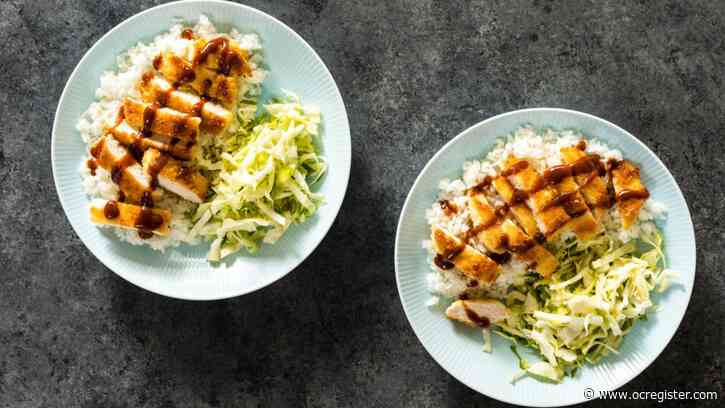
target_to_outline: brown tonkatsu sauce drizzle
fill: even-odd
[[[119,191],[118,197],[117,201],[120,202],[125,202],[126,197],[124,192],[120,190]]]
[[[557,206],[564,206],[578,194],[578,189],[573,191],[558,195],[558,196],[547,203],[540,211],[544,211],[552,207]]]
[[[521,160],[515,163],[507,169],[501,172],[500,176],[506,177],[517,174],[518,173],[524,170],[529,167],[529,162],[525,160]]]
[[[205,97],[207,96],[213,84],[211,80],[207,78],[202,82],[202,86],[200,94]]]
[[[120,167],[115,165],[112,167],[111,174],[111,178],[114,183],[118,184],[120,181],[122,176],[123,170],[124,169]]]
[[[607,162],[607,170],[610,172],[615,169],[619,167],[623,162],[623,160],[619,160],[612,158],[610,158]]]
[[[646,199],[650,197],[650,193],[646,190],[632,190],[626,189],[619,192],[616,196],[616,201],[621,201],[633,199]]]
[[[571,166],[567,165],[558,165],[549,168],[544,171],[542,177],[545,182],[549,185],[561,183],[566,177],[571,177],[573,172]]]
[[[598,155],[590,155],[582,158],[571,164],[566,164],[558,165],[545,169],[537,184],[528,192],[531,195],[549,186],[556,185],[562,182],[566,178],[586,173],[602,176],[607,173]]]
[[[139,237],[143,239],[147,239],[153,236],[153,231],[163,225],[164,220],[162,216],[153,212],[152,208],[154,205],[150,190],[143,193],[141,201],[141,210],[134,223],[134,227],[138,230]]]
[[[500,243],[501,247],[506,248],[508,251],[509,243],[509,236],[506,234],[502,234],[500,238]]]
[[[533,239],[529,239],[517,245],[511,245],[509,237],[507,234],[503,234],[500,239],[501,239],[501,246],[503,247],[508,251],[514,253],[526,252],[534,246],[536,245]]]
[[[234,66],[242,66],[243,62],[241,58],[237,53],[231,52],[230,47],[227,47],[226,52],[222,57],[220,63],[220,72],[224,75],[230,75],[231,71]]]
[[[483,328],[486,328],[490,326],[490,320],[486,317],[480,316],[472,310],[468,308],[464,301],[463,303],[463,307],[467,317],[476,325]]]
[[[114,164],[111,170],[111,178],[114,183],[119,184],[122,178],[124,170],[128,167],[136,163],[135,157],[127,153],[124,157]]]
[[[113,219],[117,218],[120,214],[120,210],[119,209],[116,201],[112,200],[110,200],[105,204],[104,209],[104,215],[106,219]]]
[[[582,174],[596,172],[600,176],[606,175],[606,169],[601,160],[600,156],[596,154],[592,154],[583,157],[577,160],[577,161],[570,165],[572,169],[572,174],[576,176]]]
[[[434,259],[434,263],[440,268],[445,270],[454,268],[453,260],[465,249],[466,245],[465,243],[462,244],[448,247],[444,248],[443,253],[437,254]]]
[[[146,106],[144,110],[143,117],[143,127],[139,134],[143,137],[150,137],[152,133],[151,129],[156,116],[157,111],[159,107],[159,103],[153,103]]]
[[[538,243],[541,244],[545,243],[546,241],[546,237],[543,233],[539,232],[538,232],[533,236],[533,240]]]
[[[490,176],[485,176],[485,178],[478,184],[469,189],[475,193],[480,193],[485,192],[485,191],[491,184],[493,180],[494,179]]]
[[[197,78],[193,68],[188,66],[184,65],[182,69],[182,73],[178,80],[174,83],[174,87],[177,88],[180,86],[193,81]]]
[[[98,158],[104,146],[105,140],[101,140],[101,141],[92,146],[91,150],[90,148],[90,153],[94,158]]]
[[[144,151],[143,150],[143,149],[140,145],[140,138],[138,138],[132,142],[128,147],[129,152],[134,158],[135,159],[140,162],[142,160]]]
[[[504,218],[508,213],[509,211],[509,207],[506,203],[502,205],[497,207],[495,207],[495,215],[500,218]]]
[[[194,33],[192,29],[190,28],[186,28],[181,32],[180,37],[184,39],[191,40],[194,38]]]
[[[221,49],[223,54],[228,46],[228,40],[224,37],[217,37],[207,42],[202,48],[199,53],[194,60],[194,65],[197,66],[206,62],[207,58],[212,54],[215,53]]]
[[[567,194],[572,194],[562,203],[562,207],[569,217],[575,218],[584,215],[589,210],[588,206],[576,197],[578,191],[574,191]]]
[[[528,199],[529,195],[528,193],[524,191],[519,189],[515,189],[512,196],[511,201],[511,205],[515,205],[523,203]]]
[[[93,159],[88,159],[86,163],[91,175],[94,176],[96,175],[96,170],[98,166],[96,161]]]
[[[157,70],[160,68],[163,60],[161,53],[160,55],[155,56],[153,60],[153,67]]]
[[[466,244],[470,242],[472,238],[476,236],[481,232],[492,226],[496,221],[494,218],[492,221],[487,224],[481,224],[471,227],[467,230],[463,239]]]
[[[143,85],[147,85],[151,80],[154,76],[153,72],[152,72],[148,71],[150,72],[145,72],[142,76],[142,83]]]
[[[511,254],[507,252],[499,253],[492,252],[486,254],[488,257],[498,264],[501,265],[505,264],[510,261],[511,258]]]
[[[474,279],[475,280],[469,280],[466,285],[469,288],[473,288],[478,287],[479,283],[478,281]]]
[[[434,262],[436,266],[443,270],[448,270],[453,268],[454,264],[448,260],[442,255],[441,254],[437,254],[434,258]]]
[[[450,216],[455,215],[458,211],[458,209],[456,205],[448,200],[440,200],[439,204],[444,213],[448,216]]]

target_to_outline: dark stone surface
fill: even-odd
[[[698,265],[694,294],[682,326],[663,354],[643,373],[621,389],[629,391],[661,390],[718,391],[723,398],[725,220],[725,107],[722,74],[725,70],[725,7],[722,2],[644,1],[462,1],[352,2],[317,0],[250,4],[280,18],[307,39],[329,66],[348,106],[353,138],[352,182],[338,220],[318,250],[292,274],[272,286],[242,298],[208,303],[183,302],[148,293],[121,280],[97,261],[78,240],[64,216],[54,189],[50,165],[50,131],[56,104],[67,77],[84,52],[108,29],[153,4],[147,1],[120,2],[7,0],[0,2],[0,38],[4,39],[0,68],[0,296],[0,407],[131,407],[334,406],[502,406],[469,389],[444,372],[422,348],[405,319],[395,287],[392,257],[395,227],[405,196],[417,173],[440,146],[466,127],[495,114],[523,107],[554,106],[573,108],[604,117],[633,132],[660,156],[678,180],[688,200],[697,231]],[[722,406],[714,401],[697,406]]]

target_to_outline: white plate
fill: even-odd
[[[443,147],[428,163],[419,175],[406,200],[398,225],[395,252],[396,279],[402,304],[413,329],[425,348],[438,363],[453,376],[476,391],[502,401],[526,406],[563,406],[590,400],[600,391],[617,389],[643,371],[663,350],[675,333],[685,312],[691,295],[695,273],[695,242],[693,226],[686,203],[673,177],[652,151],[625,130],[594,116],[570,110],[541,108],[509,112],[484,121],[464,131]],[[526,123],[538,128],[546,127],[581,130],[587,137],[594,137],[621,151],[626,158],[640,165],[643,179],[653,199],[665,204],[668,209],[667,220],[659,225],[663,229],[668,266],[681,274],[677,284],[661,295],[654,296],[654,300],[661,308],[645,321],[639,321],[623,341],[619,355],[610,355],[594,366],[586,365],[572,378],[566,377],[561,384],[548,384],[525,378],[512,385],[509,381],[518,370],[517,360],[509,349],[511,342],[493,335],[493,354],[482,352],[483,343],[480,330],[466,328],[451,322],[444,316],[442,306],[430,308],[425,305],[430,296],[427,290],[425,276],[430,270],[426,251],[421,248],[421,241],[428,238],[430,231],[424,213],[437,198],[439,179],[461,177],[463,161],[479,159],[491,150],[497,138],[507,135]],[[538,359],[533,353],[527,352],[530,362]]]
[[[89,50],[70,76],[59,103],[53,128],[51,155],[54,179],[62,206],[73,228],[90,251],[109,268],[128,281],[148,290],[167,296],[185,299],[204,300],[225,298],[246,294],[276,281],[294,269],[316,248],[331,226],[343,201],[350,173],[351,147],[348,119],[342,98],[332,76],[314,50],[296,33],[278,20],[251,7],[220,1],[187,1],[166,4],[149,9],[126,20],[110,31]],[[326,196],[327,202],[307,223],[292,227],[278,243],[272,246],[266,245],[254,256],[242,254],[227,262],[212,266],[206,261],[207,242],[193,247],[183,246],[160,253],[149,248],[122,243],[111,234],[95,227],[89,221],[87,206],[88,200],[82,189],[79,171],[86,147],[75,127],[77,120],[93,100],[103,71],[116,69],[116,57],[139,42],[151,42],[156,35],[166,31],[180,19],[194,24],[201,14],[207,15],[222,33],[236,27],[241,32],[255,32],[260,36],[263,47],[264,63],[270,74],[263,84],[264,95],[279,95],[282,88],[298,93],[304,103],[318,106],[322,111],[323,153],[329,162],[329,171],[316,190]]]

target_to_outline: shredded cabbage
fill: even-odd
[[[527,376],[559,383],[565,375],[573,375],[584,362],[595,363],[609,353],[616,353],[624,335],[628,333],[638,319],[646,319],[646,313],[653,305],[650,293],[654,290],[661,291],[666,289],[671,279],[677,276],[673,271],[666,269],[660,232],[654,227],[636,242],[623,243],[607,233],[591,241],[583,242],[570,238],[561,245],[549,247],[561,265],[549,279],[540,279],[535,273],[528,276],[526,282],[513,288],[511,293],[517,293],[504,299],[512,314],[506,321],[499,323],[500,335],[525,344],[538,351],[544,360],[531,365],[518,354],[513,344],[512,350],[519,360],[521,371],[514,376],[513,382]]]
[[[192,219],[195,223],[189,235],[191,240],[197,234],[213,241],[207,259],[217,261],[244,248],[251,253],[257,252],[260,242],[272,244],[281,238],[290,225],[303,222],[315,213],[324,200],[323,196],[312,191],[311,186],[318,182],[326,172],[327,167],[316,143],[320,130],[320,112],[315,108],[302,105],[298,97],[288,93],[285,97],[264,105],[265,112],[255,117],[250,116],[248,107],[243,104],[237,113],[237,119],[240,124],[237,130],[212,140],[202,147],[203,152],[196,160],[199,167],[203,169],[211,176],[213,195],[198,207]]]

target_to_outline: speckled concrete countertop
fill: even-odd
[[[476,122],[504,111],[537,106],[568,107],[601,116],[631,131],[659,155],[677,179],[689,203],[697,232],[698,264],[694,293],[683,324],[666,350],[645,372],[621,389],[631,391],[660,390],[723,391],[725,223],[725,84],[725,5],[710,1],[437,1],[249,1],[251,5],[276,16],[297,31],[317,50],[338,82],[348,108],[353,138],[352,178],[346,199],[335,226],[316,252],[291,275],[269,287],[242,298],[210,303],[183,302],[148,293],[119,279],[84,248],[66,220],[55,193],[50,166],[50,132],[56,105],[65,81],[85,51],[107,31],[126,18],[155,4],[148,1],[112,2],[7,0],[0,2],[0,38],[4,39],[0,68],[0,288],[0,407],[207,407],[268,406],[503,406],[469,389],[444,372],[425,352],[407,323],[397,296],[392,260],[396,222],[409,187],[427,160],[449,139]],[[714,400],[697,406],[722,406]],[[611,406],[599,400],[590,406]]]

